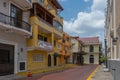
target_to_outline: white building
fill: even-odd
[[[30,1],[31,0],[0,0],[0,75],[5,75],[18,73],[18,72],[26,70],[26,52],[27,54],[26,39],[27,37],[31,36],[32,32],[31,31],[31,26],[27,23],[30,15],[29,13],[29,9],[33,6],[32,5]]]
[[[105,33],[106,45],[106,53],[108,57],[108,67],[109,69],[112,73],[114,77],[114,80],[119,80],[120,68],[119,69],[120,65],[120,0],[107,0],[107,4],[106,19],[106,23],[105,27],[106,35]]]
[[[84,53],[82,48],[83,48],[84,43],[78,38],[80,37],[78,37],[74,36],[76,37],[71,37],[71,50],[70,63],[77,64],[83,64],[83,57]]]
[[[80,38],[80,40],[84,42],[84,51],[87,53],[83,56],[84,58],[84,63],[87,64],[99,64],[99,60],[101,51],[100,52],[101,46],[101,44],[99,40],[99,37],[88,37],[84,38]]]

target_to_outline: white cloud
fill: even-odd
[[[72,34],[79,34],[80,37],[99,36],[101,41],[103,39],[104,29],[104,24],[105,26],[104,19],[105,21],[104,11],[106,4],[106,0],[93,0],[93,5],[90,7],[91,11],[92,12],[80,12],[77,14],[77,18],[73,20],[73,19],[68,21],[64,21],[64,31],[71,35]]]
[[[91,0],[84,0],[85,2],[89,2]]]
[[[105,10],[107,0],[93,0],[93,4],[91,8],[93,10],[91,11],[99,10],[102,11],[100,10],[104,11],[104,8]]]

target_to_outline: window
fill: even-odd
[[[23,20],[22,19],[22,10],[12,4],[11,3],[10,16],[12,17],[11,20],[12,25],[17,27],[21,27],[22,23],[22,22],[17,19]]]
[[[62,42],[65,43],[65,40],[63,38]]]
[[[63,27],[58,21],[54,20],[53,24],[55,28],[59,29],[59,30],[63,31]]]
[[[33,61],[36,62],[43,62],[43,54],[34,54],[33,57]]]
[[[44,37],[44,41],[47,42],[47,37]]]
[[[58,46],[59,50],[61,47],[59,43]]]
[[[54,46],[56,46],[56,41],[54,39]]]
[[[94,47],[95,46],[91,45],[89,47],[90,52],[93,52],[94,51]]]
[[[11,5],[11,9],[10,16],[18,19],[22,19],[22,10],[12,4]]]
[[[43,40],[43,36],[42,35],[38,35],[38,40],[44,41]]]

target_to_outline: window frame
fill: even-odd
[[[33,54],[33,62],[43,62],[44,60],[44,55],[43,54],[39,54],[35,53],[37,54]]]

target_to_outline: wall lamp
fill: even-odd
[[[118,38],[116,37],[117,38],[113,38],[112,41],[113,45],[116,45],[117,43]]]

